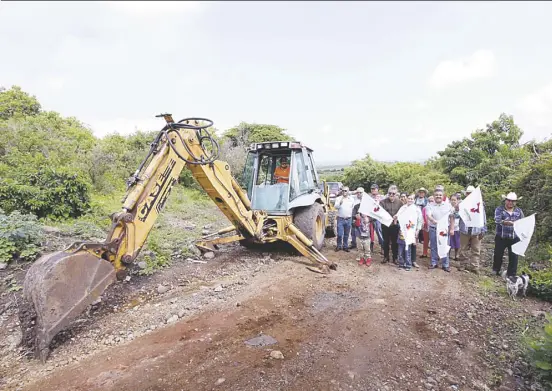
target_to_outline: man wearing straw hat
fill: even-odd
[[[459,222],[460,240],[459,262],[460,261],[459,269],[465,269],[479,275],[481,244],[482,240],[487,231],[487,223],[486,214],[483,212],[484,223],[484,227],[467,227],[461,217]],[[470,195],[476,189],[471,185],[466,188],[464,192],[466,197]],[[484,202],[481,209],[485,210]],[[458,205],[455,209],[458,210]]]
[[[507,195],[501,197],[505,200],[503,205],[498,206],[495,211],[496,232],[494,253],[493,272],[500,276],[500,270],[502,266],[504,252],[506,248],[508,249],[509,263],[508,261],[507,276],[509,277],[517,275],[518,257],[512,250],[512,245],[518,242],[520,239],[514,231],[514,222],[525,217],[522,210],[516,206],[516,202],[523,197],[517,197],[516,193],[511,192]]]

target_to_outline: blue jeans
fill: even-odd
[[[348,241],[351,228],[352,220],[351,218],[345,218],[337,217],[337,248],[348,248]]]
[[[431,254],[431,266],[437,266],[439,259],[437,243],[437,231],[435,227],[429,227],[429,234]],[[449,260],[448,256],[441,258],[442,268],[449,268]]]
[[[383,247],[383,241],[384,243],[383,237],[381,225],[381,222],[377,220],[374,219],[373,223],[374,225],[374,231],[378,239],[378,242],[381,247]]]
[[[406,246],[405,240],[401,239],[398,239],[399,258],[398,259],[399,266],[406,266],[407,268],[411,268],[412,266],[411,251],[410,245]]]
[[[351,247],[357,247],[357,238],[360,238],[360,227],[358,227],[353,224],[352,223],[351,230]]]

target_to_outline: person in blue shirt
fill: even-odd
[[[517,275],[518,257],[512,250],[512,245],[520,241],[520,239],[514,231],[514,222],[525,217],[522,209],[516,206],[517,199],[519,199],[515,193],[511,192],[507,196],[503,196],[505,200],[504,204],[495,209],[495,216],[496,230],[493,267],[492,268],[493,272],[499,275],[502,266],[504,253],[506,248],[508,249],[508,255],[509,259],[507,271],[507,276],[512,277]]]

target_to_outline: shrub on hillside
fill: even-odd
[[[548,314],[547,317],[548,322],[544,327],[544,334],[539,338],[530,342],[529,347],[531,351],[534,364],[539,371],[542,379],[546,382],[547,386],[552,386],[552,317]]]
[[[7,214],[0,208],[0,262],[7,263],[15,259],[26,260],[33,260],[39,252],[39,248],[43,233],[42,227],[38,222],[36,216],[29,214],[23,214],[18,211]]]
[[[530,285],[528,293],[546,301],[552,302],[552,269],[548,268],[540,271],[532,271]]]
[[[22,183],[14,179],[8,179],[0,180],[0,207],[9,213],[16,210],[26,213],[31,213],[40,218],[60,219],[75,218],[84,214],[89,208],[90,201],[89,186],[81,176],[67,169],[56,169],[44,168],[33,174],[27,179],[27,183]]]

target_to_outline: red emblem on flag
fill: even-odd
[[[480,213],[480,202],[477,203],[477,208],[471,208],[470,211],[472,213]]]

